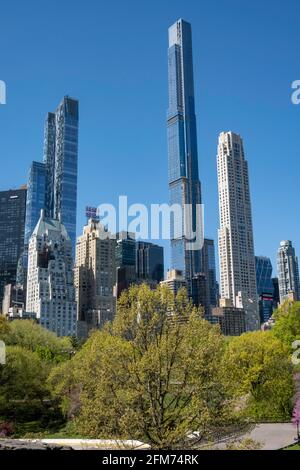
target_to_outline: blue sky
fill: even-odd
[[[249,164],[256,254],[270,256],[273,262],[280,239],[292,239],[300,256],[299,171],[300,106],[291,104],[291,83],[300,77],[299,45],[300,41],[300,4],[298,0],[247,1],[235,0],[150,0],[117,0],[110,2],[99,0],[76,1],[12,0],[1,4],[0,55],[0,79],[7,83],[7,104],[0,107],[0,152],[1,158],[0,189],[14,188],[25,182],[28,168],[32,160],[42,160],[43,125],[46,112],[54,110],[64,94],[80,99],[80,129],[78,199],[78,233],[85,221],[84,206],[116,202],[119,195],[128,195],[129,203],[156,203],[168,201],[166,121],[167,97],[167,28],[180,17],[192,23],[200,175],[205,206],[205,235],[217,239],[218,219],[216,161],[217,136],[222,130],[231,130],[242,135]],[[169,249],[166,249],[166,267],[169,262]]]

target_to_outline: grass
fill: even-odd
[[[296,444],[296,445],[291,446],[283,450],[300,450],[300,444]]]

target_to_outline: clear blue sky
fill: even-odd
[[[80,99],[80,129],[78,199],[78,233],[85,221],[84,208],[86,204],[97,205],[104,202],[115,203],[119,194],[128,195],[130,203],[138,202],[148,204],[168,201],[166,121],[167,97],[167,28],[180,17],[192,22],[200,176],[202,184],[206,219],[206,236],[217,238],[218,219],[216,161],[217,135],[224,130],[231,130],[243,135],[250,173],[256,254],[270,256],[274,262],[276,250],[281,239],[292,239],[300,256],[299,165],[300,107],[291,104],[291,82],[300,78],[299,41],[300,0],[245,1],[237,0],[117,0],[110,2],[102,0],[73,1],[13,0],[1,4],[0,55],[0,79],[7,83],[7,104],[0,107],[0,152],[1,158],[0,189],[17,187],[26,181],[27,170],[32,160],[42,160],[43,125],[46,112],[54,110],[65,93]],[[166,251],[166,266],[170,262]]]

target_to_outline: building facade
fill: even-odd
[[[54,219],[46,218],[42,210],[41,216],[29,240],[28,255],[27,293],[26,308],[27,312],[35,313],[37,319],[43,327],[55,333],[59,336],[71,336],[76,335],[77,331],[76,326],[76,313],[77,313],[73,275],[72,244],[69,236],[63,224],[59,221]]]
[[[277,267],[279,288],[280,302],[282,303],[290,297],[290,294],[294,295],[295,300],[300,300],[299,268],[298,261],[292,242],[287,240],[281,242],[277,254]]]
[[[203,263],[203,272],[206,278],[206,288],[207,292],[206,296],[208,304],[209,312],[210,314],[212,309],[218,305],[218,287],[216,277],[216,268],[215,251],[214,240],[210,239],[204,239],[203,252],[203,257],[202,255]]]
[[[168,71],[169,102],[167,122],[169,182],[170,205],[177,204],[183,209],[187,204],[192,209],[187,217],[187,226],[200,237],[202,230],[200,217],[201,191],[198,170],[198,158],[194,90],[191,25],[184,20],[180,19],[169,28]],[[183,227],[179,227],[179,235],[172,222],[171,227],[171,269],[180,270],[187,279],[191,279],[196,274],[201,271],[201,249],[188,249],[188,241]]]
[[[240,136],[232,132],[222,132],[219,137],[217,162],[218,180],[220,227],[219,234],[220,287],[222,299],[230,299],[233,306],[237,306],[237,298],[246,298],[251,302],[253,306],[257,305],[257,320],[258,318],[258,302],[256,280],[255,262],[251,207],[248,166],[244,153],[243,141]]]
[[[222,307],[217,307],[212,310],[212,315],[214,319],[214,323],[219,323],[222,334],[226,336],[239,336],[246,332],[246,319],[245,310],[231,306],[224,306]]]
[[[44,162],[46,166],[46,216],[59,220],[59,218],[64,225],[70,237],[72,244],[73,255],[75,254],[76,234],[77,190],[78,150],[78,127],[79,123],[78,108],[78,100],[65,96],[59,105],[55,113],[49,113],[46,120],[45,129],[44,152]]]
[[[271,261],[269,258],[261,256],[255,256],[256,270],[257,290],[259,298],[259,305],[260,319],[261,323],[267,322],[272,315],[273,311],[274,303],[274,287],[272,279],[272,270],[273,270]]]
[[[137,282],[136,266],[137,262],[137,247],[135,238],[135,234],[130,232],[123,231],[116,234],[116,240],[115,256],[116,264],[116,296],[118,297],[121,295],[122,291],[128,289],[132,284],[136,284]]]
[[[25,186],[16,190],[1,191],[0,194],[0,306],[1,306],[4,294],[5,284],[15,284],[18,265],[19,260],[23,252],[24,246],[25,221],[26,207],[26,196],[27,190]]]
[[[28,174],[27,192],[26,211],[25,236],[25,247],[28,247],[29,240],[37,224],[40,217],[41,210],[45,209],[46,185],[46,167],[44,163],[40,162],[33,161]]]
[[[116,240],[110,236],[110,233],[105,231],[103,226],[97,221],[90,219],[87,226],[83,228],[83,235],[77,238],[76,251],[76,261],[74,271],[74,279],[76,292],[77,308],[77,317],[79,322],[85,322],[87,331],[92,328],[99,328],[103,326],[106,321],[111,321],[114,317],[116,309],[116,299],[114,295],[114,288],[116,281],[116,265],[115,260]]]
[[[187,282],[185,276],[184,276],[182,271],[176,270],[169,270],[167,274],[167,279],[163,281],[162,280],[160,284],[163,286],[166,286],[176,295],[178,291],[182,288],[187,288]]]
[[[149,281],[153,281],[158,283],[163,280],[164,276],[164,256],[163,247],[157,245],[149,242],[137,241],[136,246],[136,270],[137,278],[141,280]]]

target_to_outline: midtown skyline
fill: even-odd
[[[220,80],[219,89],[224,85],[224,91],[214,96],[218,88],[213,76],[217,66],[226,71],[219,55],[213,47],[206,48],[203,39],[203,20],[198,13],[194,19],[191,13],[196,8],[182,8],[178,15],[174,9],[174,13],[163,16],[155,27],[158,34],[155,43],[145,35],[144,46],[148,52],[151,45],[154,56],[150,56],[148,71],[157,63],[155,80],[144,80],[136,91],[133,86],[142,76],[137,61],[135,69],[139,78],[125,75],[125,89],[124,98],[117,91],[118,79],[114,78],[113,85],[108,84],[106,75],[94,76],[95,86],[103,91],[97,94],[93,86],[86,90],[91,70],[87,68],[88,81],[80,85],[68,73],[71,63],[67,58],[63,76],[47,83],[47,93],[40,84],[27,96],[20,96],[20,87],[24,90],[24,82],[16,87],[16,83],[5,76],[5,69],[1,72],[7,84],[7,104],[0,107],[0,123],[3,130],[0,146],[0,153],[6,155],[7,174],[1,175],[0,184],[2,190],[18,186],[26,181],[27,170],[32,160],[42,160],[42,137],[45,112],[58,102],[63,94],[69,94],[79,99],[82,106],[79,155],[80,167],[77,235],[84,224],[84,206],[113,201],[119,194],[126,193],[132,202],[168,202],[165,122],[167,66],[165,52],[166,40],[166,27],[173,23],[177,16],[186,18],[193,23],[195,59],[195,87],[198,124],[199,160],[206,216],[205,235],[217,239],[218,217],[216,181],[216,139],[219,131],[230,130],[241,134],[245,142],[245,151],[249,162],[254,230],[255,254],[270,256],[275,270],[276,251],[281,240],[290,239],[299,253],[299,223],[294,216],[297,212],[296,173],[299,166],[296,153],[296,141],[299,124],[299,108],[290,103],[290,84],[297,77],[297,68],[290,67],[284,74],[272,68],[274,85],[270,86],[271,68],[264,72],[265,76],[256,78],[250,73],[247,81],[241,71],[239,79],[231,76],[232,86],[223,76]],[[114,93],[121,99],[120,104],[124,105],[129,97],[134,105],[129,115],[129,123],[135,126],[134,132],[125,135],[128,124],[117,125],[122,145],[117,146],[111,138],[108,146],[107,138],[117,123],[109,119],[111,112],[107,97],[115,103]],[[278,155],[284,155],[286,177],[279,184],[277,180],[281,167]],[[282,43],[285,50],[291,49],[284,57],[292,64],[293,44]],[[152,92],[162,88],[153,104],[142,95]],[[132,71],[132,53],[138,49],[130,36],[129,64]],[[244,35],[238,47],[247,55],[248,39]],[[146,105],[149,115],[140,121],[135,117],[141,110]],[[227,100],[232,104],[229,113],[223,115],[223,105]],[[251,104],[256,83],[258,99],[255,109]],[[155,196],[159,199],[153,200],[153,185],[148,184],[152,174],[155,179]],[[244,62],[245,58],[239,56],[235,63],[238,69]],[[285,24],[292,16],[286,11],[281,21]],[[31,119],[22,120],[24,109]],[[108,63],[108,71],[115,67],[112,61]],[[30,73],[25,71],[25,83],[29,79]],[[266,13],[262,6],[262,17],[258,22],[263,20]],[[143,159],[136,147],[143,148]],[[12,139],[11,134],[16,132],[19,139]],[[208,21],[212,21],[211,12],[207,11]],[[166,249],[166,267],[170,265]],[[103,52],[102,44],[98,42],[97,48]],[[130,176],[134,178],[136,184],[132,187]],[[16,115],[20,116],[19,123],[14,119]],[[265,86],[268,77],[270,89]],[[258,63],[263,57],[259,53]],[[250,16],[254,20],[254,10]],[[24,77],[23,70],[19,77]]]

